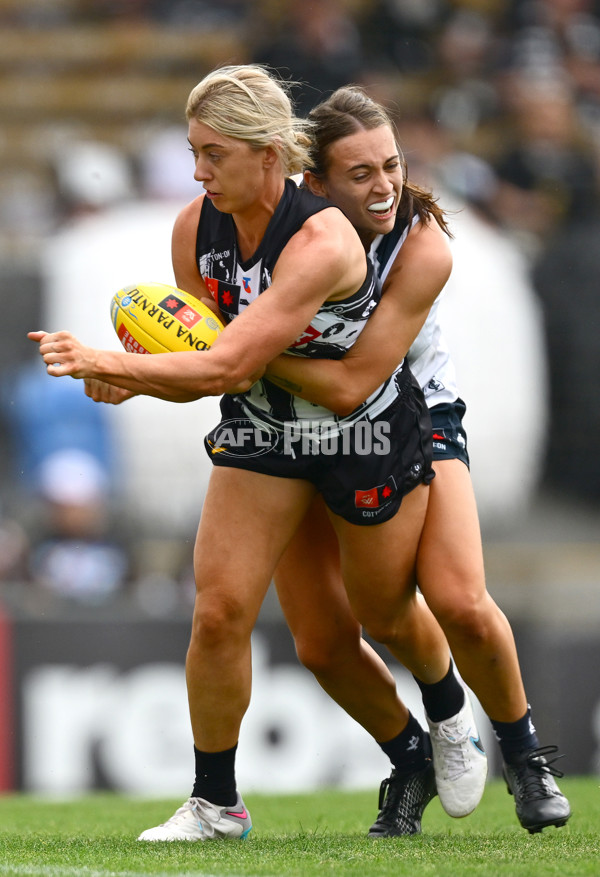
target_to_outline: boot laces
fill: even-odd
[[[394,802],[395,795],[394,780],[397,777],[394,771],[391,776],[384,779],[381,783],[379,793],[378,809],[383,811],[385,803],[385,809],[388,810]]]
[[[546,797],[549,788],[548,781],[549,776],[560,778],[564,776],[563,772],[554,766],[556,761],[565,756],[557,754],[559,746],[551,745],[538,748],[528,753],[525,764],[529,769],[521,778],[521,786],[524,793],[529,796],[536,797]],[[551,759],[547,758],[551,755],[556,755]]]
[[[470,768],[463,747],[469,736],[468,732],[460,732],[456,723],[452,725],[441,723],[439,729],[439,736],[445,738],[450,745],[444,745],[444,771],[446,778],[452,781],[460,778]]]

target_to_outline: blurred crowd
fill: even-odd
[[[155,37],[210,39],[225,32],[232,38],[220,63],[260,62],[274,67],[294,83],[293,94],[302,115],[330,91],[349,82],[361,83],[395,115],[411,179],[460,204],[465,204],[523,255],[542,309],[549,371],[549,420],[541,487],[596,509],[600,504],[600,467],[593,440],[600,431],[599,379],[600,255],[600,3],[595,0],[217,0],[5,0],[0,6],[0,24],[15,33],[102,31],[108,40],[149,27]],[[44,274],[37,263],[48,239],[85,218],[121,204],[157,200],[181,205],[196,194],[181,121],[186,89],[168,112],[150,97],[155,111],[99,128],[64,114],[45,129],[23,168],[8,164],[0,175],[0,272],[6,316],[0,353],[2,440],[0,527],[0,581],[29,581],[66,599],[101,604],[132,588],[152,612],[166,611],[178,601],[191,599],[192,587],[184,553],[175,552],[167,590],[162,580],[143,578],[125,534],[136,522],[120,521],[111,483],[114,449],[100,410],[68,391],[49,387],[21,340],[34,314],[44,315]],[[215,62],[201,50],[191,58],[176,51],[139,65],[149,90],[165,77],[179,77],[191,87]],[[47,93],[70,72],[67,60],[18,64],[6,47],[0,50],[0,63],[11,75],[0,102],[36,71],[46,78]],[[21,100],[22,119],[34,126],[37,112]],[[504,338],[506,358],[511,359],[511,337]],[[15,109],[5,118],[20,125]],[[520,388],[508,385],[507,396]]]

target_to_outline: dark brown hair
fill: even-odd
[[[326,177],[329,164],[329,148],[338,140],[363,130],[371,130],[385,125],[389,127],[393,133],[402,165],[404,183],[398,213],[409,221],[417,214],[423,222],[432,216],[445,233],[451,236],[444,214],[432,193],[408,181],[406,162],[399,145],[397,128],[391,116],[383,106],[372,99],[359,86],[346,86],[336,90],[332,95],[313,109],[309,114],[312,143],[309,149],[309,161],[307,169],[320,178]]]

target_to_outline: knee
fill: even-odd
[[[497,607],[486,592],[483,596],[477,595],[463,594],[461,599],[439,608],[435,614],[450,643],[457,640],[467,641],[474,646],[481,645],[488,642],[496,625],[495,620]]]
[[[252,625],[247,619],[243,604],[234,598],[210,595],[211,597],[199,595],[196,600],[192,622],[191,641],[191,648],[201,645],[203,649],[217,649],[223,645],[239,639],[245,636],[250,637]]]
[[[335,663],[335,653],[329,642],[321,640],[317,641],[311,640],[303,640],[295,642],[297,656],[302,665],[313,674],[317,676],[327,675],[331,670]]]
[[[377,617],[366,619],[363,625],[365,632],[375,641],[383,645],[394,645],[400,647],[404,641],[411,642],[412,637],[409,622],[405,623],[397,617],[385,616],[377,616]]]
[[[352,630],[341,630],[334,628],[319,635],[309,634],[305,636],[296,636],[295,645],[297,656],[302,665],[317,677],[326,677],[336,671],[336,667],[350,665],[350,655],[358,652],[360,648],[360,627]]]

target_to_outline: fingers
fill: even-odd
[[[101,380],[89,378],[84,378],[84,388],[85,394],[95,402],[110,403],[112,402],[112,387]]]
[[[84,388],[86,395],[96,402],[115,405],[118,405],[135,395],[130,391],[114,386],[98,379],[84,378]]]
[[[46,370],[48,374],[55,377],[72,376],[74,377],[74,366],[70,364],[64,364],[60,362],[47,362],[46,358],[44,358],[46,365]]]
[[[71,334],[65,331],[50,333],[41,330],[28,333],[28,338],[39,343],[39,353],[45,363],[48,375],[58,377],[71,375],[76,376],[78,369],[77,355],[78,351],[78,342]]]

